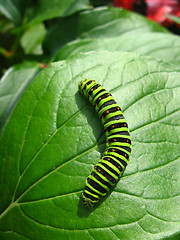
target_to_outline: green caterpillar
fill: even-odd
[[[98,202],[101,196],[105,196],[111,186],[115,185],[119,181],[122,176],[125,169],[129,161],[129,158],[132,146],[131,145],[131,138],[129,132],[128,126],[123,114],[120,108],[110,93],[104,89],[101,85],[97,83],[93,80],[87,79],[83,79],[79,84],[79,90],[90,102],[94,107],[100,118],[104,127],[106,134],[106,149],[103,156],[94,168],[92,172],[88,177],[86,181],[84,190],[82,196],[83,206],[91,208]]]

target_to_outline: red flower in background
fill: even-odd
[[[167,18],[166,15],[167,14],[178,16],[180,12],[180,5],[177,0],[146,0],[147,6],[147,16],[148,18],[161,24],[161,25],[168,26],[172,24],[173,22],[173,21]]]
[[[114,6],[118,7],[122,7],[128,10],[133,10],[133,3],[136,1],[134,0],[114,0],[113,5],[114,3]]]
[[[161,25],[168,26],[172,24],[174,22],[173,21],[167,18],[166,14],[172,14],[170,15],[180,16],[180,1],[176,0],[114,0],[113,2],[114,6],[118,7],[122,7],[128,10],[130,10],[144,13],[149,19],[157,22],[161,24]]]

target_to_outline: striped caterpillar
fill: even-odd
[[[105,195],[109,191],[110,187],[115,185],[119,181],[122,176],[125,169],[128,163],[131,150],[131,138],[129,132],[128,126],[123,114],[120,108],[110,93],[104,89],[101,85],[97,83],[93,80],[87,79],[83,79],[79,84],[79,90],[89,101],[95,108],[98,115],[101,120],[105,130],[106,136],[106,148],[102,158],[101,158],[99,162],[95,165],[93,170],[86,180],[85,186],[84,190],[82,194],[82,198],[83,206],[91,208],[98,202],[100,197]]]

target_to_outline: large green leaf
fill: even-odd
[[[68,0],[64,1],[60,0],[51,0],[53,1],[45,0],[38,0],[36,5],[34,7],[34,14],[33,12],[31,23],[35,23],[50,19],[57,17],[65,17],[77,12],[81,10],[88,9],[89,7],[89,1],[87,0]]]
[[[141,33],[143,34],[130,35],[132,36],[127,35],[113,38],[97,39],[88,39],[78,40],[70,43],[61,48],[56,57],[56,60],[62,60],[76,53],[81,52],[85,52],[93,50],[97,50],[122,51],[136,52],[141,54],[148,55],[161,59],[167,62],[171,62],[175,63],[180,61],[180,37],[178,36],[162,33]]]
[[[1,78],[0,85],[0,132],[1,132],[3,128],[19,99],[22,94],[29,84],[34,78],[37,73],[40,69],[40,67],[34,62],[24,62],[22,63],[14,66],[7,70],[3,77]]]
[[[45,51],[53,53],[62,46],[65,42],[79,38],[99,38],[116,37],[122,35],[126,35],[143,33],[152,32],[168,32],[167,30],[156,23],[150,21],[146,18],[142,16],[132,12],[123,9],[117,8],[110,8],[105,7],[101,8],[97,8],[93,10],[83,11],[78,15],[69,17],[71,18],[60,19],[58,23],[49,29],[44,45]],[[71,32],[66,30],[70,28],[74,29]]]
[[[92,52],[71,57],[67,60],[54,63],[40,73],[24,93],[17,105],[7,125],[0,142],[0,212],[0,240],[23,239],[47,240],[52,239],[94,239],[149,240],[167,238],[176,235],[180,230],[180,211],[178,207],[180,203],[179,146],[180,126],[180,89],[179,85],[180,72],[174,70],[173,66],[157,60],[132,53],[108,52]],[[105,148],[105,139],[102,126],[94,110],[77,90],[78,83],[83,77],[95,79],[111,92],[121,107],[124,113],[130,128],[133,146],[131,160],[121,180],[107,198],[103,198],[93,210],[84,209],[81,204],[80,197],[86,178],[92,170],[94,164],[98,162]]]

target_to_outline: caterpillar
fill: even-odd
[[[105,132],[106,136],[106,148],[100,161],[95,165],[93,170],[91,174],[87,177],[84,190],[82,194],[82,202],[84,207],[91,208],[99,201],[100,197],[105,196],[109,189],[113,186],[119,181],[122,176],[125,169],[129,161],[129,158],[132,146],[128,126],[123,114],[119,106],[115,101],[111,94],[107,91],[99,84],[93,80],[87,79],[83,79],[79,84],[79,90],[83,96],[85,96],[94,107],[104,127]]]

